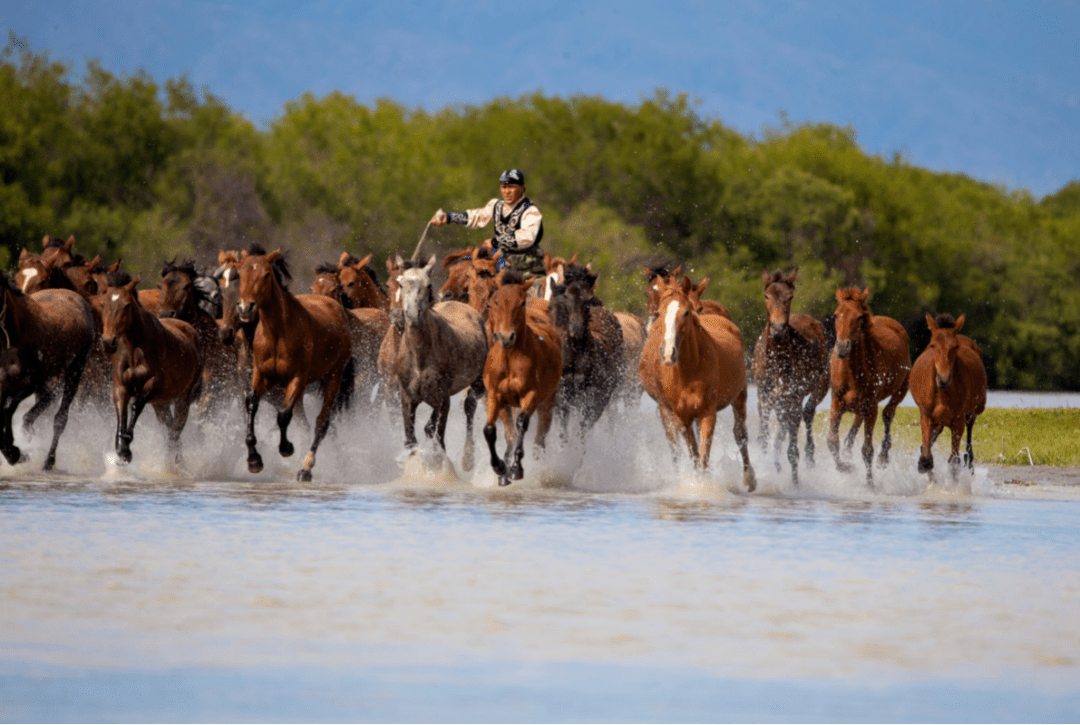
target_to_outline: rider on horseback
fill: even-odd
[[[525,196],[524,173],[513,168],[499,175],[501,198],[491,200],[485,207],[461,212],[446,212],[439,210],[430,221],[433,226],[441,226],[448,223],[465,225],[470,229],[479,229],[494,221],[494,236],[482,243],[502,252],[502,257],[511,266],[522,271],[527,271],[543,258],[543,253],[539,246],[543,233],[542,216],[540,210]]]

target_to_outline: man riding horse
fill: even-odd
[[[525,195],[525,182],[523,172],[511,168],[500,175],[500,198],[492,199],[484,207],[460,212],[436,212],[431,221],[431,225],[440,226],[449,223],[465,225],[470,229],[480,229],[494,221],[494,235],[482,244],[501,251],[503,259],[512,267],[521,271],[528,271],[544,257],[539,245],[543,235],[542,215],[539,209]]]

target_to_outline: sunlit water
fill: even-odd
[[[476,472],[457,471],[465,433],[458,399],[448,433],[449,465],[430,452],[403,461],[399,425],[386,413],[342,420],[320,450],[313,484],[293,482],[310,434],[294,423],[295,457],[280,459],[268,411],[259,420],[264,473],[247,474],[240,411],[221,424],[189,424],[180,467],[164,461],[162,433],[151,412],[138,424],[132,465],[117,467],[112,451],[113,419],[80,410],[61,443],[57,475],[41,475],[48,417],[33,440],[16,431],[31,460],[1,472],[0,508],[0,720],[376,720],[380,721],[1069,720],[1080,718],[1080,491],[1064,486],[1013,486],[991,480],[986,469],[930,490],[915,470],[916,452],[897,450],[873,492],[865,487],[860,460],[851,475],[838,475],[820,438],[817,469],[804,471],[799,489],[754,446],[759,492],[744,494],[728,410],[720,416],[711,472],[695,476],[685,458],[674,464],[653,407],[599,423],[584,446],[560,444],[556,430],[541,461],[525,455],[526,479],[506,488],[496,487],[478,425]]]

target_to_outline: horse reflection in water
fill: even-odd
[[[962,462],[959,450],[963,431],[967,431],[966,466],[973,471],[974,457],[972,443],[972,429],[977,416],[985,410],[987,377],[978,346],[972,339],[959,333],[964,323],[964,314],[958,320],[947,314],[938,315],[936,319],[927,314],[926,321],[931,334],[931,340],[927,348],[916,360],[911,370],[910,381],[911,393],[920,411],[922,444],[917,471],[933,475],[932,446],[945,426],[949,427],[952,435],[951,454],[948,461],[951,475],[955,479]]]

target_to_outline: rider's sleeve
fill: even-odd
[[[534,205],[528,208],[522,215],[520,228],[515,233],[515,241],[517,249],[522,250],[526,249],[532,246],[536,243],[542,220],[542,216],[540,210]]]
[[[464,224],[470,229],[478,229],[486,226],[492,222],[494,214],[494,207],[497,199],[491,199],[485,207],[477,209],[471,209],[466,211],[467,218]]]

